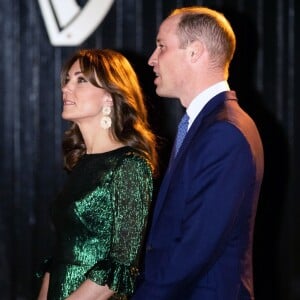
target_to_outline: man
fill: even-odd
[[[187,7],[175,10],[161,25],[157,37],[157,47],[148,61],[156,75],[155,83],[157,95],[164,97],[177,98],[186,109],[188,120],[188,130],[179,149],[174,148],[169,166],[160,188],[153,215],[152,223],[146,244],[145,267],[141,275],[140,283],[132,299],[136,300],[217,300],[254,299],[252,271],[252,253],[254,224],[264,165],[262,143],[254,121],[239,107],[235,92],[230,90],[227,82],[230,64],[235,50],[235,35],[229,23],[221,13],[204,7]]]

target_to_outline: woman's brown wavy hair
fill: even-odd
[[[71,66],[78,60],[80,65],[81,71],[90,83],[97,87],[103,88],[111,94],[113,101],[113,108],[111,116],[112,120],[111,132],[114,138],[125,145],[133,147],[143,154],[149,162],[152,168],[153,174],[157,172],[157,163],[156,138],[149,127],[147,111],[145,106],[143,93],[136,74],[133,68],[127,59],[120,53],[114,50],[108,49],[84,49],[76,52],[66,63],[63,67],[61,73],[61,85],[64,86]],[[72,170],[79,160],[86,152],[86,146],[78,126],[73,122],[69,129],[65,131],[63,142],[64,166],[68,171]]]

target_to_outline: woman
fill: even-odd
[[[153,189],[153,175],[156,169],[157,157],[155,146],[155,138],[148,125],[147,114],[138,80],[133,68],[124,56],[117,52],[109,49],[101,50],[80,50],[68,61],[62,70],[61,77],[63,105],[62,118],[71,122],[71,128],[65,132],[63,143],[64,166],[70,173],[66,184],[53,205],[52,215],[57,234],[57,241],[54,255],[44,276],[38,299],[82,299],[128,299],[133,292],[136,277],[138,273],[139,256],[142,246]]]

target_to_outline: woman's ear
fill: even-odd
[[[107,94],[104,101],[104,105],[107,106],[112,107],[113,105],[113,100],[111,95],[109,94]]]

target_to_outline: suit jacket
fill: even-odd
[[[137,300],[220,300],[254,299],[252,271],[252,253],[254,225],[257,205],[264,169],[263,149],[259,133],[252,119],[240,108],[234,91],[220,93],[209,101],[196,118],[188,132],[178,153],[165,175],[156,202],[152,222],[147,241],[144,270],[135,294],[132,299]]]

